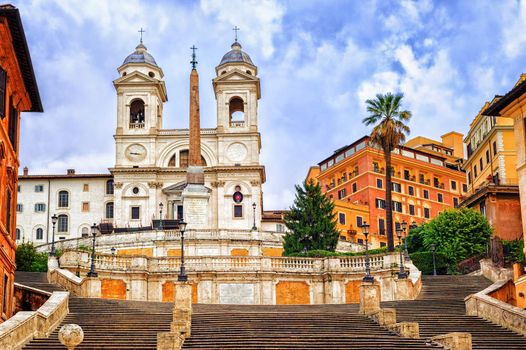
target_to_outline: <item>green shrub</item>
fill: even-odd
[[[524,241],[521,237],[519,239],[511,241],[502,240],[502,243],[504,251],[504,258],[506,262],[511,264],[514,263],[521,263],[522,265],[526,265],[526,259],[524,253]]]
[[[425,251],[423,252],[419,252],[411,253],[410,257],[414,265],[425,275],[433,275],[433,253],[429,251]],[[448,272],[449,266],[452,266],[446,255],[442,253],[436,252],[435,255],[436,266],[437,274],[447,274]]]
[[[45,253],[38,253],[36,247],[30,242],[18,245],[15,259],[18,272],[19,271],[42,272],[47,272],[47,267],[48,255]]]

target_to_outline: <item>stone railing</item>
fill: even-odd
[[[38,289],[26,286],[15,282],[14,285],[15,312],[24,311],[35,311],[39,308],[48,300],[52,293],[48,292]]]
[[[481,317],[487,320],[524,335],[526,335],[526,310],[516,307],[492,297],[490,295],[497,292],[508,284],[510,280],[501,279],[482,291],[471,295],[465,298],[466,311],[467,315]]]
[[[237,256],[191,256],[185,258],[185,267],[188,272],[290,272],[313,273],[336,272],[357,272],[365,270],[365,256],[316,258],[292,257]],[[176,272],[180,269],[181,257],[155,257],[133,256],[118,256],[106,254],[97,254],[95,260],[96,270],[108,271],[145,272],[155,273]],[[72,270],[79,269],[89,269],[90,265],[89,253],[80,251],[65,251],[60,258],[60,267]],[[376,255],[370,257],[371,270],[390,268],[386,255]]]
[[[21,349],[23,345],[34,338],[44,338],[49,336],[52,331],[56,328],[69,312],[68,305],[69,292],[54,292],[44,304],[36,311],[23,311],[19,312],[9,319],[0,325],[0,349]]]

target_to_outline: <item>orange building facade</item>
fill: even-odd
[[[17,191],[18,181],[17,177],[19,164],[19,135],[20,113],[25,111],[42,112],[42,107],[24,32],[18,10],[10,5],[0,5],[0,12],[0,214],[0,297],[1,322],[12,316],[13,310],[13,289],[15,265],[15,253],[16,247],[15,238]]]
[[[370,224],[369,242],[373,248],[385,246],[387,242],[386,231],[385,198],[385,165],[382,151],[371,144],[369,137],[365,136],[353,143],[336,151],[335,153],[318,164],[319,169],[311,168],[307,176],[307,180],[312,179],[320,183],[323,192],[334,200],[336,216],[340,233],[340,239],[357,243],[364,243],[365,239],[359,226],[365,221]],[[395,150],[392,157],[392,178],[393,222],[422,223],[431,219],[444,210],[456,207],[467,190],[465,173],[459,170],[457,165],[451,164],[446,157],[402,146]]]

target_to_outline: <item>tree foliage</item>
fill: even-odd
[[[400,93],[394,94],[389,93],[385,94],[377,94],[375,99],[366,99],[367,111],[371,114],[362,121],[366,126],[375,125],[370,136],[372,142],[382,148],[386,165],[386,204],[385,208],[386,212],[386,231],[388,243],[388,251],[394,251],[393,221],[392,218],[392,203],[391,156],[391,152],[401,144],[405,142],[406,135],[411,131],[406,124],[411,119],[411,112],[407,110],[401,110],[401,101],[404,95]]]
[[[427,251],[431,251],[431,245],[435,243],[436,253],[443,253],[455,265],[463,260],[485,251],[492,232],[492,229],[485,217],[475,210],[468,208],[463,208],[444,211],[428,223],[422,226],[420,233],[423,245],[423,249]]]
[[[290,255],[296,253],[312,250],[320,250],[335,251],[339,237],[339,232],[336,228],[336,223],[335,214],[333,213],[334,205],[331,200],[322,194],[320,186],[312,181],[295,186],[296,194],[293,205],[285,216],[285,223],[290,232],[285,235],[284,240],[284,245],[285,255]]]
[[[17,269],[19,271],[44,272],[48,271],[47,270],[48,255],[45,253],[39,253],[34,245],[30,242],[18,245],[15,258]]]

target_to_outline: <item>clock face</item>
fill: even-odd
[[[228,146],[226,153],[228,158],[233,161],[236,162],[240,162],[244,160],[246,158],[248,151],[245,145],[241,143],[236,142]]]
[[[125,154],[127,158],[131,161],[140,161],[144,159],[145,159],[147,152],[146,148],[142,145],[138,144],[132,144],[126,148]]]

